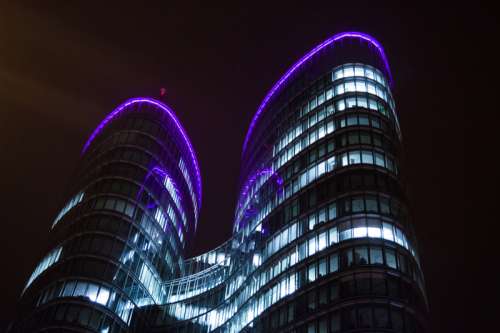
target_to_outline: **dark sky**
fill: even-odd
[[[230,236],[242,143],[251,118],[265,93],[296,59],[332,34],[348,30],[359,30],[373,35],[383,44],[390,62],[396,86],[394,92],[402,126],[405,155],[405,170],[430,302],[434,332],[464,332],[464,302],[460,277],[464,270],[464,102],[463,69],[458,48],[463,23],[455,6],[438,8],[436,4],[399,8],[380,1],[272,2],[252,3],[251,8],[239,0],[223,6],[207,0],[204,5],[183,1],[177,4],[172,1],[152,2],[100,2],[39,1],[37,5],[0,4],[0,199],[2,286],[0,331],[13,316],[16,302],[27,279],[46,249],[49,227],[61,204],[63,192],[78,162],[80,150],[92,130],[106,114],[125,99],[135,96],[158,96],[160,86],[167,89],[167,102],[176,112],[188,133],[199,159],[203,183],[203,204],[198,234],[191,252],[196,254],[216,246]]]

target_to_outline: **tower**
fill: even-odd
[[[161,102],[150,98],[133,98],[120,105],[101,122],[84,145],[80,163],[62,208],[50,227],[51,244],[47,253],[41,260],[26,284],[21,301],[22,312],[26,314],[15,326],[18,331],[53,330],[83,330],[103,332],[123,332],[135,327],[145,328],[151,325],[143,318],[133,318],[135,308],[162,303],[165,296],[163,282],[180,274],[184,271],[183,253],[189,240],[195,232],[201,201],[201,180],[196,157],[186,134],[172,110]]]

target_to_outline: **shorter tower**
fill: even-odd
[[[150,324],[134,309],[164,302],[165,290],[162,282],[184,273],[184,250],[195,232],[201,201],[201,179],[196,157],[186,133],[171,109],[161,102],[150,98],[133,98],[120,105],[100,123],[84,146],[80,165],[68,190],[65,202],[51,226],[51,244],[26,284],[21,300],[22,319],[13,326],[13,331],[75,331],[122,332],[147,328]]]

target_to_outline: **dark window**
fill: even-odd
[[[359,308],[358,309],[358,322],[359,328],[367,328],[372,327],[372,317],[371,308],[367,306],[363,306]]]
[[[368,264],[368,251],[367,247],[363,246],[364,247],[356,247],[354,250],[354,256],[355,264],[360,265],[364,265]]]
[[[389,323],[388,312],[386,307],[382,307],[378,306],[374,308],[374,326],[378,328],[387,328]]]
[[[331,317],[330,325],[330,329],[332,333],[340,332],[341,326],[340,312],[334,312]]]

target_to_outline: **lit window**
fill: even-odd
[[[319,235],[318,244],[318,250],[320,251],[326,248],[326,232],[324,232]]]
[[[355,82],[353,81],[349,81],[345,83],[345,91],[348,92],[352,92],[356,91]]]
[[[308,255],[310,256],[316,253],[316,239],[317,238],[313,237],[308,241],[308,251],[309,249]]]
[[[344,92],[344,84],[342,83],[335,86],[335,94],[338,95],[343,94]],[[340,110],[339,108],[336,109]]]
[[[367,164],[373,164],[373,156],[371,151],[362,151],[361,155],[362,159],[362,163]]]
[[[337,228],[335,227],[329,229],[329,245],[331,245],[335,243],[338,243],[339,240]]]
[[[326,100],[328,100],[332,98],[333,96],[333,88],[332,90],[331,88],[327,90],[326,93]]]
[[[350,152],[349,153],[349,164],[360,164],[361,162],[360,152],[358,151],[352,151]]]
[[[308,281],[310,282],[315,281],[317,276],[316,275],[316,266],[313,262],[313,264],[309,265],[308,270]]]
[[[367,99],[363,97],[358,97],[357,102],[358,106],[360,107],[367,108],[368,106]]]
[[[354,71],[355,76],[364,76],[364,68],[361,66],[355,66]]]
[[[345,67],[344,68],[344,77],[350,77],[354,76],[354,70],[352,66],[347,66]]]

